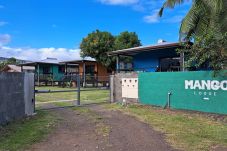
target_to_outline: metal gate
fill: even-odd
[[[75,106],[85,105],[89,104],[98,103],[104,103],[108,101],[109,101],[109,84],[105,83],[100,88],[99,83],[94,84],[94,82],[90,87],[89,84],[84,83],[85,80],[81,76],[75,75],[67,76],[63,77],[61,81],[60,80],[57,87],[53,82],[51,86],[39,86],[35,88],[35,95],[36,109],[46,109],[58,107]],[[108,78],[109,81],[109,77],[105,77]],[[82,102],[81,104],[81,100],[82,98]],[[81,95],[82,92],[82,97]]]

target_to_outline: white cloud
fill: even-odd
[[[81,59],[80,56],[80,49],[75,49],[57,48],[15,48],[3,46],[4,47],[0,47],[0,56],[5,57],[14,57],[19,59],[35,61],[36,60],[40,60],[48,58],[46,57],[56,58],[59,60],[72,60]]]
[[[0,26],[4,26],[8,24],[8,22],[2,21],[0,21]]]
[[[159,15],[158,17],[158,13],[159,9],[158,11],[157,9],[153,11],[151,15],[148,15],[144,17],[144,21],[148,23],[158,23],[160,19]]]
[[[180,23],[184,17],[183,15],[176,15],[172,17],[168,18],[165,18],[163,19],[158,16],[158,11],[160,10],[154,10],[152,14],[150,15],[148,15],[144,17],[144,21],[147,23]]]
[[[2,46],[8,44],[11,40],[11,36],[8,34],[0,34],[0,46]]]
[[[113,5],[130,5],[135,4],[139,2],[139,0],[97,0],[100,2],[104,4]]]

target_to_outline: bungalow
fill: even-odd
[[[62,81],[66,71],[64,70],[66,69],[65,64],[61,63],[59,63],[60,61],[55,58],[46,58],[46,59],[39,61],[27,63],[21,64],[19,65],[23,68],[25,66],[31,66],[35,67],[35,80],[39,86],[41,84],[39,83],[44,83],[47,85],[48,82],[51,82],[52,84],[55,82],[60,82]],[[72,73],[76,73],[77,71],[77,65],[68,65],[68,72]]]
[[[41,82],[42,83],[45,83],[46,86],[48,82],[52,82],[52,86],[55,82],[59,84],[62,82],[77,80],[72,77],[79,74],[81,78],[81,84],[82,82],[84,86],[90,83],[94,85],[100,83],[104,85],[108,84],[109,79],[109,77],[108,79],[109,74],[106,67],[105,67],[99,63],[93,60],[83,60],[85,59],[80,60],[64,61],[60,61],[55,58],[47,58],[47,59],[35,62],[27,63],[19,65],[22,66],[33,66],[35,67],[35,79],[39,86]]]
[[[117,58],[116,68],[117,72],[121,72],[122,70],[120,64],[120,60],[121,56],[128,56],[133,58],[132,68],[130,69],[131,71],[142,72],[165,72],[180,71],[184,70],[183,63],[184,59],[183,58],[183,54],[181,55],[176,52],[176,48],[180,48],[180,44],[178,43],[174,43],[160,42],[159,44],[139,47],[136,47],[127,49],[119,50],[108,53],[111,56],[116,56]]]
[[[21,67],[16,65],[7,65],[0,71],[3,72],[25,72],[34,73],[35,69],[34,67],[26,66]]]
[[[108,84],[109,80],[109,76],[111,73],[107,68],[100,63],[96,62],[98,61],[90,60],[83,59],[81,60],[75,60],[60,62],[61,63],[65,64],[65,67],[68,68],[68,65],[77,65],[77,74],[80,75],[83,86],[85,86],[88,84],[96,85],[101,84],[105,86]],[[66,72],[66,74],[70,74],[68,73]]]

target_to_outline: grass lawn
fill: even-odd
[[[112,105],[107,104],[105,107],[112,110],[119,110],[125,113],[133,116],[144,122],[145,122],[152,126],[154,129],[163,133],[166,135],[166,139],[171,145],[177,149],[180,149],[190,151],[198,151],[211,150],[212,147],[219,146],[223,146],[227,147],[227,116],[224,121],[218,121],[211,118],[206,115],[197,113],[192,113],[180,111],[171,111],[153,107],[149,106],[131,105],[127,107],[123,107],[118,104],[110,104]]]
[[[99,103],[107,101],[109,98],[109,90],[100,90],[92,88],[86,88],[89,89],[95,89],[92,91],[81,91],[81,104],[92,103]],[[76,100],[77,98],[77,92],[63,92],[59,93],[42,93],[36,94],[36,102],[47,102],[54,101],[71,100]],[[69,88],[51,87],[38,87],[35,89],[40,90],[76,90],[76,88]]]
[[[59,120],[57,116],[47,111],[38,111],[36,116],[25,119],[21,121],[19,121],[13,122],[6,126],[2,127],[0,127],[0,151],[14,151],[23,150],[30,146],[31,145],[39,141],[44,138],[47,134],[51,132],[53,129],[57,121]]]

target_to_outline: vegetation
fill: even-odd
[[[114,50],[114,42],[115,38],[111,33],[107,32],[102,32],[98,30],[95,31],[89,34],[88,35],[87,37],[83,38],[82,42],[80,45],[81,53],[81,57],[91,57],[96,59],[96,60],[104,65],[113,69],[114,65],[113,63],[114,59],[115,58],[109,57],[108,57],[106,53]]]
[[[227,11],[226,9],[227,5],[227,1],[225,0],[193,0],[192,2],[192,6],[188,13],[183,20],[181,24],[180,33],[181,36],[185,35],[187,39],[188,38],[195,36],[202,36],[208,32],[206,31],[213,31],[215,34],[215,38],[219,39],[223,34],[223,33],[227,32],[227,26],[226,28],[227,22]],[[186,1],[184,0],[166,0],[166,1],[161,9],[159,13],[161,17],[165,8],[174,8],[175,5],[181,4]]]
[[[94,89],[94,87],[92,91],[81,91],[81,102],[82,104],[95,103],[99,103],[106,102],[108,99],[109,95],[109,91],[108,90],[104,90]],[[58,101],[67,100],[76,100],[77,98],[77,92],[75,91],[76,92],[70,92],[52,93],[44,93],[36,94],[36,101],[37,103],[42,102]],[[76,88],[69,88],[51,87],[39,87],[35,89],[46,90],[71,90],[75,89],[76,90]]]
[[[36,116],[19,121],[11,123],[9,125],[2,127],[0,127],[0,151],[14,151],[23,150],[27,148],[31,145],[43,139],[46,135],[52,131],[58,119],[59,118],[47,111],[38,111]]]
[[[116,58],[114,57],[110,57],[106,54],[109,52],[119,49],[129,48],[139,46],[141,45],[140,41],[138,38],[137,34],[134,32],[123,32],[119,35],[118,36],[114,36],[110,33],[108,32],[104,32],[97,30],[89,34],[88,35],[88,36],[84,38],[83,39],[80,46],[81,50],[81,56],[84,57],[91,57],[95,59],[102,64],[110,69],[114,70],[115,68],[115,62]]]
[[[17,60],[14,58],[9,58],[8,60],[1,62],[0,63],[0,71],[6,66],[10,64],[14,64],[13,65],[17,64]]]
[[[223,121],[219,121],[215,120],[208,116],[196,113],[189,113],[178,111],[163,110],[158,108],[150,107],[152,106],[130,105],[127,107],[123,107],[119,105],[115,104],[105,105],[106,108],[113,110],[118,110],[135,117],[139,119],[144,122],[148,123],[152,128],[165,134],[166,134],[166,138],[168,142],[172,144],[175,148],[188,151],[195,150],[199,151],[210,150],[214,147],[221,146],[227,146],[227,118]]]
[[[226,69],[227,61],[227,32],[221,39],[217,40],[218,39],[214,38],[214,34],[210,34],[213,33],[211,31],[210,33],[203,36],[202,37],[198,36],[195,37],[195,41],[197,41],[193,44],[194,45],[186,43],[182,45],[184,46],[178,51],[181,53],[188,54],[186,55],[185,56],[185,67],[189,69],[189,70],[200,69],[204,69],[208,68],[217,71],[222,69]]]
[[[135,47],[141,46],[141,43],[139,39],[137,34],[134,32],[130,32],[127,31],[120,33],[120,35],[116,36],[114,46],[115,50],[125,49]]]
[[[194,46],[191,47],[186,44],[181,52],[185,51],[188,59],[187,65],[192,65],[189,67],[197,67],[201,68],[205,65],[214,70],[218,70],[225,69],[227,66],[226,60],[227,60],[226,54],[227,52],[226,46],[227,20],[227,0],[192,0],[192,6],[188,13],[183,20],[181,24],[180,33],[180,41],[186,42],[190,41],[194,42]],[[185,0],[166,0],[163,6],[160,10],[159,15],[162,16],[164,8],[174,8],[175,5],[181,4],[185,2]]]

